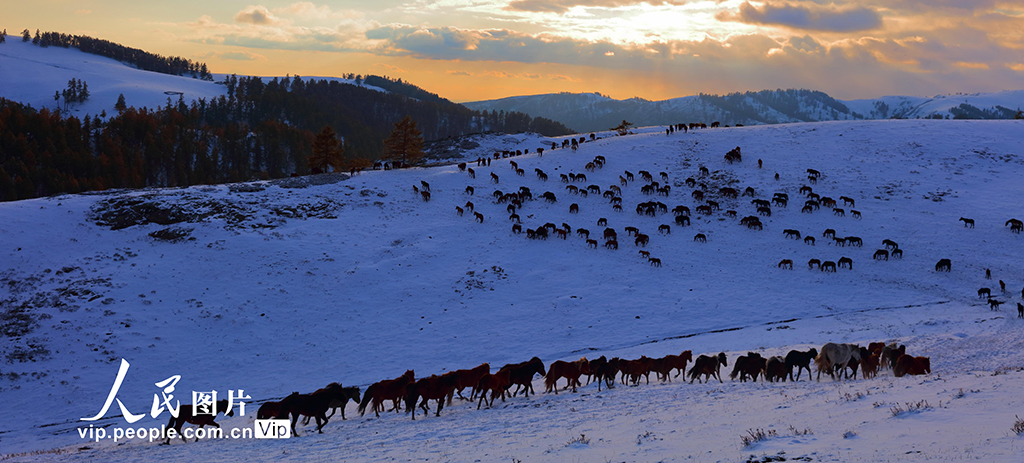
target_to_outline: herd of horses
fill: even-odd
[[[477,403],[477,408],[492,407],[499,397],[502,402],[520,395],[536,394],[533,383],[538,376],[543,380],[546,394],[569,390],[575,394],[579,388],[596,383],[598,390],[615,388],[616,384],[638,386],[641,381],[650,385],[652,372],[658,381],[669,382],[681,375],[693,382],[708,383],[714,378],[723,383],[722,368],[729,366],[727,355],[723,353],[693,357],[691,350],[658,358],[643,356],[637,359],[607,358],[603,356],[589,361],[585,356],[575,361],[556,360],[546,367],[538,356],[520,363],[506,364],[494,372],[488,362],[475,367],[417,379],[413,369],[396,378],[377,381],[361,392],[359,387],[345,387],[336,382],[311,393],[294,392],[280,400],[264,402],[257,411],[256,419],[291,419],[291,434],[298,435],[295,428],[300,419],[315,420],[318,434],[339,409],[343,420],[349,400],[354,402],[361,417],[371,410],[376,417],[388,412],[406,412],[414,421],[420,409],[424,415],[430,414],[432,400],[436,407],[432,413],[438,417],[445,406],[451,406],[455,398]],[[806,351],[791,350],[787,355],[767,357],[753,351],[735,358],[729,378],[735,381],[799,381],[805,369],[809,381],[812,375],[812,362],[817,372],[816,382],[824,372],[834,380],[855,379],[859,368],[864,379],[873,378],[883,369],[891,369],[896,377],[931,373],[930,358],[906,355],[906,345],[879,343],[862,346],[851,344],[826,343],[820,349],[812,348]],[[184,405],[181,414],[167,425],[179,431],[184,423],[220,427],[210,416],[194,417]],[[224,401],[218,408],[228,409]]]

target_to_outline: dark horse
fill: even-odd
[[[748,352],[747,356],[741,356],[735,361],[733,370],[729,377],[734,380],[739,376],[740,382],[746,382],[748,375],[754,383],[758,377],[764,369],[766,364],[766,359],[758,353],[752,352]]]
[[[350,387],[343,387],[340,389],[341,395],[336,397],[329,405],[330,414],[325,416],[328,418],[333,417],[337,410],[340,409],[342,418],[344,421],[346,419],[345,414],[345,408],[349,400],[353,400],[357,405],[360,401],[360,391],[358,387],[352,386]],[[314,393],[320,392],[336,386],[341,388],[341,384],[337,383],[332,383],[326,387],[315,392]],[[309,421],[311,417],[307,416],[304,420],[303,425],[308,425]]]
[[[291,427],[292,435],[297,435],[295,427],[300,415],[316,418],[318,433],[322,433],[322,428],[328,423],[329,419],[326,414],[327,410],[331,408],[334,403],[347,403],[351,392],[346,390],[338,383],[331,384],[310,394],[292,394],[281,401],[281,407],[291,415],[292,419]]]
[[[202,428],[206,425],[210,425],[217,428],[221,427],[214,421],[215,415],[194,415],[192,404],[180,405],[177,417],[172,416],[168,422],[167,429],[173,428],[182,439],[183,441],[187,442],[184,435],[181,431],[184,424],[188,423],[196,425]],[[227,410],[229,406],[228,400],[220,400],[216,402],[216,408],[220,413],[227,409],[226,416],[233,416],[233,410]],[[164,444],[169,446],[170,440],[170,434]],[[197,435],[196,442],[199,439]]]
[[[398,410],[399,402],[405,395],[407,386],[415,381],[414,370],[408,370],[401,377],[391,380],[383,380],[373,384],[367,388],[359,405],[358,410],[362,417],[365,413],[366,407],[372,401],[375,414],[379,418],[379,413],[383,408],[383,402],[387,400],[392,400],[394,405],[393,410]]]
[[[713,357],[701,355],[694,361],[694,366],[689,370],[690,384],[701,375],[704,375],[704,382],[709,381],[712,376],[716,378],[721,382],[720,371],[721,366],[727,366],[727,360],[726,356],[723,352]]]
[[[538,357],[534,357],[528,361],[515,364],[508,364],[502,367],[499,371],[506,370],[510,370],[510,385],[516,385],[516,389],[511,396],[515,397],[520,391],[524,392],[524,396],[528,396],[531,391],[535,393],[532,384],[534,376],[538,374],[543,377],[545,374],[545,368],[543,363]]]
[[[811,376],[810,362],[818,355],[818,350],[812,347],[809,351],[803,352],[792,350],[785,356],[785,367],[788,372],[789,380],[793,381],[794,380],[792,372],[793,366],[797,367],[797,371],[796,380],[798,380],[803,369],[807,369],[809,377]]]

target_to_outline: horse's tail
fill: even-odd
[[[741,366],[742,361],[741,363],[738,359],[734,364],[734,368],[730,374],[730,379],[735,380],[738,375],[740,374]]]
[[[357,409],[361,416],[365,415],[366,408],[372,399],[375,392],[375,384],[367,388],[359,405]]]
[[[549,369],[548,373],[545,377],[545,385],[546,391],[551,391],[556,389],[558,376],[554,372],[553,370]]]
[[[690,378],[692,382],[698,376],[699,372],[698,373],[697,363],[695,362],[693,367],[691,367],[687,374]]]
[[[831,362],[828,358],[824,350],[813,359],[817,367],[818,371],[826,371],[832,367]]]

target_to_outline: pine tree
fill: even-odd
[[[5,28],[1,33],[0,31],[0,43],[5,43],[7,34],[7,32]]]
[[[407,115],[400,121],[394,124],[394,128],[389,137],[384,140],[385,150],[385,156],[394,160],[400,160],[408,164],[414,164],[422,158],[423,154],[422,150],[423,144],[422,132],[417,129],[417,124],[411,117]]]
[[[128,108],[127,107],[123,93],[121,94],[120,94],[114,108],[119,112],[121,112]]]
[[[342,171],[344,162],[344,147],[338,139],[334,130],[329,126],[325,126],[316,136],[312,145],[312,152],[308,159],[310,171],[315,174],[328,172],[328,167],[333,168],[334,173]]]
[[[633,124],[623,119],[619,126],[609,129],[611,130],[615,130],[619,136],[624,136],[628,134],[630,128]]]
[[[27,42],[31,40],[31,35],[28,29],[24,29],[22,32],[22,36],[23,42]]]
[[[41,39],[40,32],[37,28],[35,35],[32,40],[32,42],[33,44],[38,45]]]

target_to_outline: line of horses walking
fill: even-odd
[[[396,378],[377,381],[361,392],[357,386],[345,387],[336,382],[309,394],[294,392],[279,401],[267,401],[257,411],[257,419],[291,419],[291,434],[298,435],[295,428],[301,417],[307,425],[314,418],[318,434],[340,408],[343,421],[348,401],[354,401],[361,417],[371,410],[378,418],[382,412],[406,412],[414,421],[419,409],[424,416],[430,413],[434,401],[434,416],[439,416],[445,406],[451,406],[455,397],[477,403],[477,408],[492,407],[498,398],[504,402],[521,394],[525,397],[536,393],[533,383],[538,375],[542,378],[546,393],[575,392],[581,387],[596,383],[599,391],[621,385],[649,384],[652,372],[658,381],[669,382],[683,374],[683,381],[706,383],[716,379],[723,383],[721,368],[729,366],[726,353],[693,357],[691,350],[658,358],[642,357],[636,359],[608,358],[604,356],[591,360],[583,357],[575,361],[556,360],[546,367],[537,356],[520,363],[506,364],[494,372],[488,362],[475,367],[417,379],[413,369]],[[791,350],[786,356],[765,357],[756,352],[749,352],[734,359],[730,379],[737,381],[799,381],[805,369],[809,381],[812,375],[811,364],[816,368],[818,382],[824,372],[834,380],[855,379],[859,368],[864,379],[874,378],[881,369],[891,369],[896,377],[931,373],[930,358],[906,355],[906,345],[876,342],[864,347],[852,344],[825,343],[820,349],[812,348],[806,351]]]

